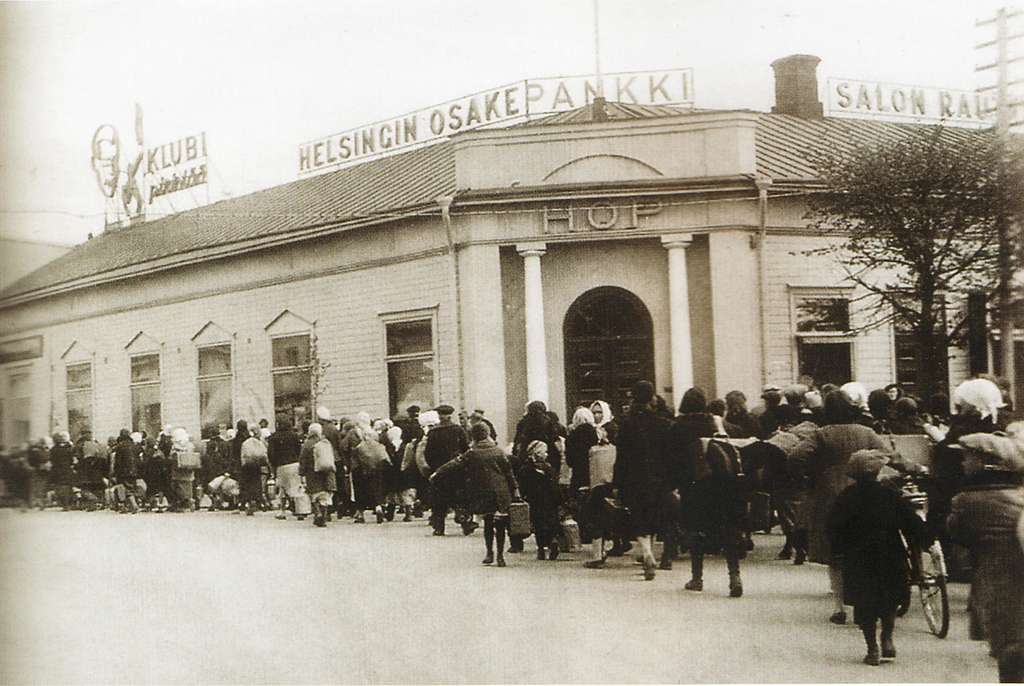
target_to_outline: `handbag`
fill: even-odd
[[[509,529],[510,535],[524,537],[529,536],[532,532],[532,527],[530,519],[530,508],[528,503],[524,501],[513,501],[509,507]]]
[[[296,516],[305,516],[312,513],[311,498],[302,487],[299,492],[293,497],[293,511]]]
[[[335,471],[334,455],[331,443],[324,438],[315,444],[313,448],[314,466],[314,471],[321,472]]]

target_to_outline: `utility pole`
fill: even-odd
[[[1009,138],[1011,126],[1021,123],[1013,120],[1013,112],[1019,101],[1010,100],[1009,86],[1024,82],[1020,80],[1011,81],[1009,77],[1009,64],[1023,61],[1024,57],[1009,58],[1009,45],[1011,41],[1024,37],[1024,33],[1010,34],[1008,24],[1010,18],[1020,15],[1022,11],[999,8],[996,17],[976,22],[977,27],[995,25],[996,33],[995,38],[976,45],[978,50],[996,47],[996,61],[976,67],[977,72],[996,70],[996,83],[978,90],[979,92],[995,90],[997,94],[996,112],[997,116],[996,131],[1003,154],[1000,164],[999,174],[1002,179],[1000,185],[1006,190],[1011,181],[1005,178],[1006,153],[1011,145]],[[1013,312],[1014,248],[1014,229],[1013,218],[1008,215],[1005,203],[1001,203],[997,217],[999,252],[998,318],[999,322],[1001,374],[1009,382],[1011,399],[1016,403],[1015,344],[1015,324]]]

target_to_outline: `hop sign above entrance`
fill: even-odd
[[[434,142],[460,132],[494,125],[515,123],[534,116],[569,110],[589,104],[602,92],[610,100],[639,105],[693,105],[693,72],[689,68],[647,72],[636,72],[588,76],[530,79],[466,96],[434,106],[303,143],[298,148],[299,175],[303,176],[374,158]]]

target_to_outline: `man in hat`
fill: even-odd
[[[441,422],[426,435],[425,458],[432,473],[448,462],[469,449],[468,436],[463,428],[451,420],[455,411],[451,405],[443,404],[436,408]],[[443,536],[445,529],[445,519],[449,508],[455,503],[455,489],[446,483],[434,483],[432,487],[432,500],[431,523],[434,529],[434,535]]]

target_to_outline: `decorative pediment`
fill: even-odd
[[[316,322],[309,320],[294,313],[287,309],[285,309],[266,325],[265,329],[269,335],[278,335],[292,333],[301,333],[310,331],[315,325]]]
[[[577,183],[623,181],[658,178],[665,176],[661,171],[647,163],[635,158],[623,155],[602,153],[584,156],[563,164],[550,171],[542,180],[546,183]]]
[[[211,320],[205,324],[193,335],[191,339],[194,345],[199,346],[210,345],[224,343],[230,343],[233,337],[231,333]]]
[[[158,352],[161,347],[161,343],[151,336],[142,331],[138,331],[125,346],[125,350],[132,354],[148,352]]]
[[[67,347],[60,357],[63,362],[68,363],[91,361],[95,352],[87,348],[79,341],[75,340]]]

